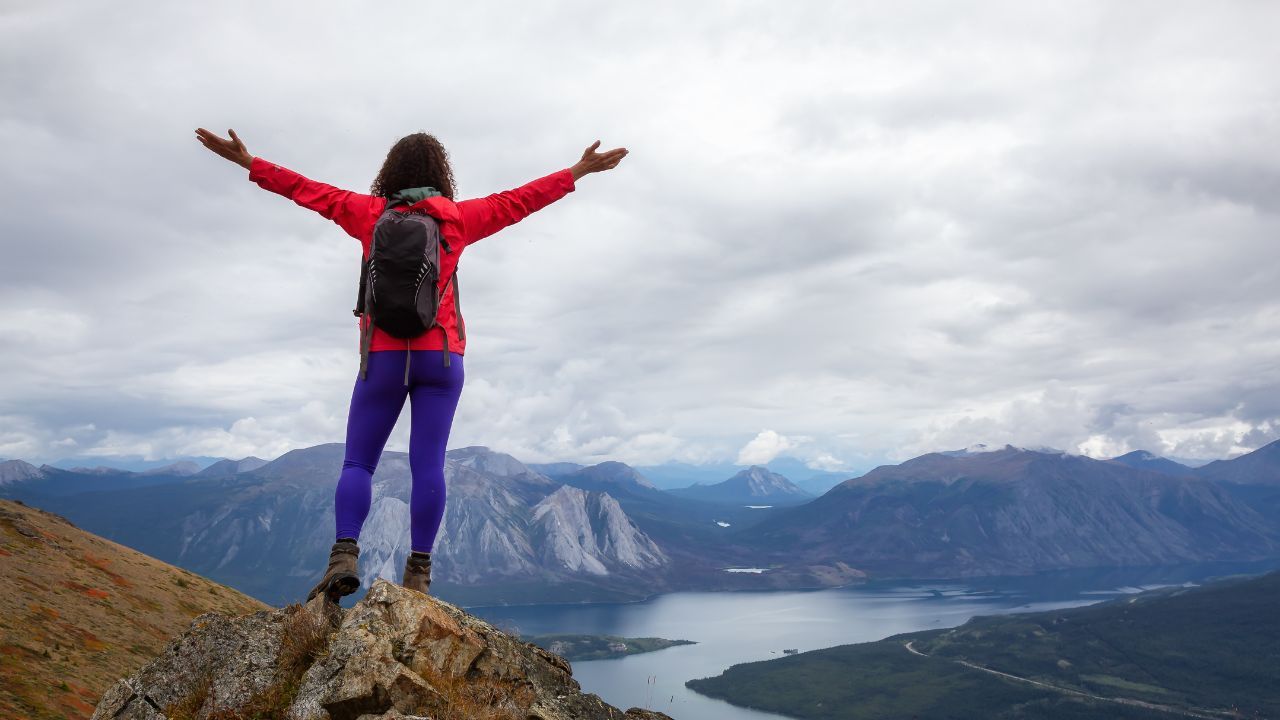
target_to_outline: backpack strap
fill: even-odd
[[[456,268],[441,293],[442,299],[450,284],[453,284],[455,299],[455,312],[458,318],[460,340],[465,340],[465,332],[462,322],[458,298],[457,281],[457,272]],[[451,366],[451,362],[449,354],[449,340],[446,329],[438,323],[438,318],[434,326],[438,326],[442,329],[443,343],[442,353],[443,355],[443,364],[446,368]]]
[[[451,361],[449,353],[449,340],[447,331],[443,326],[439,324],[437,319],[434,326],[438,327],[442,330],[443,346],[442,350],[443,364],[444,367],[451,367]]]
[[[359,373],[362,380],[367,379],[367,370],[373,327],[373,323],[371,314],[364,315],[365,323],[362,329],[360,347],[360,362]]]
[[[459,335],[461,341],[465,341],[466,336],[465,329],[465,323],[460,308],[460,300],[459,287],[457,277],[457,269],[455,265],[455,269],[451,278],[453,285],[455,300],[455,313],[458,319]]]
[[[359,375],[362,380],[367,379],[367,369],[374,324],[372,310],[372,283],[364,282],[362,286],[361,302],[357,314],[363,313],[364,324],[362,328],[360,343],[360,370]],[[367,264],[365,270],[367,274]]]
[[[411,346],[410,348],[411,339],[406,337],[406,360],[403,384],[407,387],[409,384],[409,376],[411,353]]]
[[[367,289],[368,277],[368,260],[362,257],[360,265],[360,274],[358,286],[357,300],[353,312],[355,316],[360,317],[365,313],[365,294]]]

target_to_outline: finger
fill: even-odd
[[[216,134],[202,128],[197,131],[202,140],[208,143],[223,144],[227,144],[227,141],[223,139]]]
[[[233,129],[229,129],[228,131],[231,139],[236,143],[236,145],[242,148],[245,146]]]

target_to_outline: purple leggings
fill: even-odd
[[[344,462],[335,495],[336,538],[357,538],[370,509],[372,477],[384,447],[408,396],[411,403],[411,426],[409,456],[412,478],[410,505],[411,550],[430,553],[441,523],[445,506],[444,462],[447,440],[464,381],[463,356],[452,352],[450,367],[444,367],[440,350],[423,350],[411,352],[409,385],[404,385],[405,351],[376,351],[369,354],[366,380],[357,378],[352,397],[347,428]]]

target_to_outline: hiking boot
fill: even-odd
[[[354,539],[342,538],[331,547],[328,567],[324,576],[318,584],[312,588],[307,597],[308,603],[317,595],[324,593],[329,600],[336,603],[341,597],[354,593],[361,585],[357,571],[358,545]]]
[[[403,586],[409,589],[429,595],[431,560],[430,553],[413,552],[407,557],[404,571]]]

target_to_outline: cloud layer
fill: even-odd
[[[464,198],[509,188],[571,164],[593,139],[632,151],[616,171],[588,177],[564,200],[470,248],[462,263],[468,325],[467,378],[450,445],[488,444],[530,460],[720,461],[797,454],[816,468],[841,469],[979,442],[1045,445],[1105,456],[1139,448],[1185,457],[1227,456],[1280,437],[1280,222],[1280,52],[1272,37],[1280,9],[1268,4],[1106,3],[857,6],[849,3],[662,3],[609,8],[574,2],[482,8],[389,2],[376,13],[350,3],[229,3],[212,12],[175,3],[27,4],[0,9],[0,142],[6,162],[0,165],[0,457],[274,455],[297,446],[342,439],[357,361],[352,302],[359,250],[336,226],[258,188],[191,139],[193,127],[236,128],[254,153],[329,183],[364,191],[393,140],[421,128],[448,146]],[[407,443],[406,416],[391,447]]]

